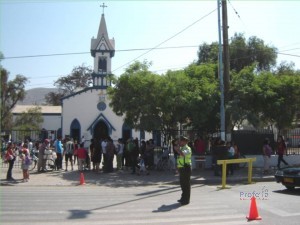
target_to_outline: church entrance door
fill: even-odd
[[[93,136],[93,138],[99,140],[107,138],[109,135],[108,128],[106,124],[102,121],[99,121],[96,125],[94,129]]]

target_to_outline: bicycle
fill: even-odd
[[[44,154],[45,166],[45,171],[52,171],[54,170],[56,166],[55,165],[55,160],[53,159],[53,155],[52,150],[46,150]],[[32,161],[31,165],[29,167],[29,171],[31,171],[35,169],[38,163],[39,158],[36,156],[36,152],[32,151],[31,155]]]
[[[35,169],[38,162],[38,157],[33,153],[32,152],[31,157],[32,162],[29,166],[29,171],[31,171]]]
[[[167,150],[163,150],[163,152],[156,165],[156,170],[161,171],[172,171],[174,168],[174,163],[172,159],[170,157],[169,151]]]

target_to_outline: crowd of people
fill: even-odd
[[[9,142],[5,146],[2,142],[2,146],[3,148],[1,153],[1,157],[5,160],[3,161],[8,164],[8,168],[6,178],[9,181],[15,180],[14,179],[12,175],[12,171],[17,157],[18,155],[21,161],[21,168],[23,172],[23,182],[28,182],[29,178],[29,166],[31,165],[32,161],[30,156],[30,152],[29,148],[32,148],[32,142],[28,142],[16,144],[16,143]]]
[[[116,156],[116,171],[126,170],[130,170],[132,174],[139,174],[144,171],[148,175],[150,170],[154,168],[154,153],[155,145],[153,139],[140,141],[136,138],[134,139],[130,138],[125,141],[121,138],[114,142],[110,137],[102,139],[90,139],[89,145],[83,136],[80,141],[74,140],[68,137],[64,139],[59,137],[55,140],[45,139],[41,142],[37,142],[33,143],[29,138],[22,143],[15,143],[9,142],[2,145],[3,147],[1,156],[8,165],[7,180],[13,180],[12,171],[17,156],[20,157],[24,183],[29,180],[29,175],[28,168],[32,162],[31,156],[36,151],[38,155],[37,172],[45,172],[45,156],[50,151],[55,161],[55,169],[59,171],[64,169],[65,171],[78,169],[79,171],[90,170],[97,172],[104,171],[102,172],[109,173],[114,171],[113,162]],[[221,159],[235,159],[239,158],[240,152],[238,146],[233,142],[225,142],[218,138],[211,142],[206,142],[199,136],[193,142],[189,142],[188,145],[191,149],[192,153],[196,155],[204,155],[208,150],[212,156],[212,163],[215,175],[220,177],[221,171],[221,167],[215,163]],[[263,173],[268,175],[270,168],[270,158],[274,151],[270,145],[270,141],[266,138],[262,144],[262,152],[264,163],[264,168]],[[278,136],[278,140],[275,148],[278,155],[277,168],[281,169],[281,163],[288,164],[283,157],[287,150],[285,142],[282,136]],[[178,159],[179,139],[172,140],[172,148],[175,160],[175,173],[178,173],[178,167],[177,163]],[[229,164],[227,174],[233,175],[239,164]]]
[[[32,162],[32,154],[36,154],[38,158],[37,167],[37,172],[39,173],[46,172],[46,159],[51,154],[55,162],[55,170],[60,171],[64,169],[66,171],[78,169],[80,171],[89,170],[97,172],[103,171],[104,173],[114,172],[113,163],[115,156],[117,164],[115,169],[119,171],[124,170],[131,170],[131,174],[140,174],[141,171],[145,171],[149,175],[149,170],[154,167],[154,149],[155,147],[153,139],[145,141],[143,140],[139,143],[138,139],[133,139],[131,138],[124,142],[121,138],[115,142],[109,137],[102,139],[91,139],[90,144],[82,137],[80,142],[68,137],[63,140],[60,136],[55,140],[46,139],[34,143],[29,139],[19,143],[7,142],[2,144],[2,149],[1,156],[4,162],[8,164],[7,180],[15,180],[12,176],[12,171],[17,157],[19,156],[23,173],[23,178],[24,182],[28,182],[29,178],[29,173],[28,169]]]
[[[264,169],[263,173],[265,174],[269,174],[270,172],[270,160],[271,156],[274,152],[273,148],[271,147],[270,140],[267,138],[266,138],[263,143],[262,151],[264,162]],[[285,156],[283,155],[287,155],[287,145],[282,135],[280,135],[277,140],[276,147],[278,157],[277,162],[277,168],[280,169],[281,169],[281,163],[282,161],[284,165],[287,166],[289,165],[283,157]]]
[[[114,170],[113,165],[114,157],[116,157],[116,170],[131,169],[132,174],[136,174],[136,168],[139,168],[139,161],[142,160],[146,168],[150,169],[154,163],[154,143],[152,139],[139,143],[138,139],[131,139],[131,138],[124,142],[121,138],[115,142],[109,137],[102,139],[97,139],[95,138],[90,140],[90,143],[87,147],[87,142],[83,136],[80,142],[71,138],[67,138],[63,140],[59,136],[51,145],[48,139],[45,140],[44,144],[40,146],[39,158],[43,159],[44,150],[48,144],[56,153],[56,158],[55,162],[57,170],[62,170],[63,166],[63,158],[65,162],[65,170],[68,171],[69,169],[73,170],[76,164],[79,171],[90,170],[97,172],[102,171],[106,173],[113,172]],[[39,167],[37,171],[42,172],[44,168]]]

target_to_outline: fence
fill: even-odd
[[[2,140],[5,142],[11,141],[17,143],[24,141],[27,139],[31,139],[33,141],[44,140],[42,139],[48,138],[53,140],[54,139],[57,137],[57,131],[53,130],[47,130],[43,129],[41,130],[6,130],[2,131],[1,136]]]
[[[300,154],[300,128],[297,129],[286,130],[282,133],[278,133],[271,130],[244,130],[234,131],[232,134],[232,140],[238,145],[241,152],[243,155],[249,154],[253,155],[258,154],[262,154],[262,148],[263,142],[265,138],[269,138],[272,148],[276,151],[276,141],[279,135],[283,136],[286,142],[287,148],[287,154]]]
[[[279,134],[271,130],[259,129],[257,130],[243,130],[233,131],[231,137],[232,141],[236,143],[240,150],[243,155],[262,155],[262,148],[263,142],[265,138],[269,138],[271,145],[274,150],[276,149],[276,141]],[[202,133],[200,130],[170,130],[166,132],[164,137],[161,131],[156,131],[156,138],[155,143],[159,146],[164,146],[164,143],[170,144],[170,139],[178,137],[179,135],[183,135],[187,136],[190,140],[192,145],[195,139]],[[283,134],[286,141],[288,154],[300,154],[300,128],[296,128],[298,129],[285,130]],[[218,137],[218,134],[207,134],[205,138],[205,136],[202,137],[208,142],[208,139],[211,138]]]

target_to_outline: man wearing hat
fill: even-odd
[[[181,197],[178,201],[181,205],[185,205],[189,204],[190,200],[191,184],[190,185],[191,169],[191,159],[192,153],[191,149],[188,145],[188,138],[184,136],[180,136],[179,141],[179,143],[180,149],[175,150],[178,152],[177,165],[179,172],[179,176],[180,184],[182,191]]]

